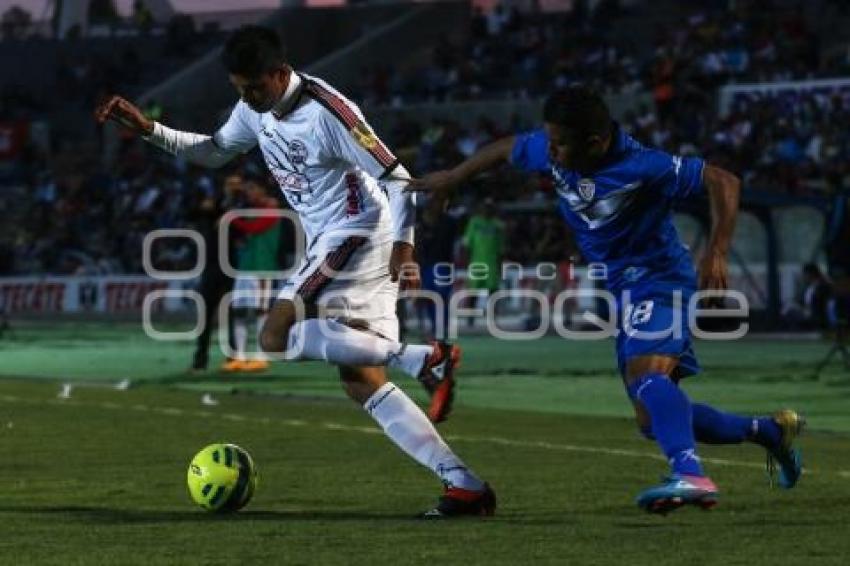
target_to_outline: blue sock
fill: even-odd
[[[692,404],[693,422],[695,437],[698,442],[713,444],[737,444],[749,440],[766,447],[777,446],[781,439],[781,432],[777,424],[770,417],[760,418],[746,417],[722,412],[710,406],[698,403]]]
[[[699,461],[696,457],[691,405],[685,393],[679,389],[665,374],[646,374],[630,383],[627,388],[631,398],[641,402],[650,416],[653,435],[670,463],[673,473],[700,476],[704,475]]]
[[[710,406],[699,403],[692,403],[694,433],[697,441],[710,444],[734,444],[744,442],[752,432],[753,419],[719,411]]]
[[[782,437],[782,432],[778,424],[771,417],[752,418],[753,425],[749,439],[762,446],[769,449],[776,447],[781,443]]]

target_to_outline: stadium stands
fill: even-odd
[[[850,116],[850,85],[816,90],[800,88],[790,95],[734,97],[726,114],[719,113],[719,89],[728,84],[842,76],[850,70],[848,51],[824,44],[810,6],[802,12],[788,2],[735,2],[735,12],[714,9],[717,3],[692,3],[685,9],[671,8],[664,16],[634,8],[641,3],[602,2],[600,12],[562,14],[524,14],[515,10],[494,14],[471,13],[468,25],[449,28],[437,44],[401,59],[391,68],[384,65],[361,69],[359,80],[347,85],[367,111],[396,111],[402,118],[381,134],[416,173],[449,166],[497,136],[534,126],[533,120],[507,115],[481,115],[468,126],[452,120],[423,119],[405,111],[406,104],[424,101],[448,106],[462,99],[526,98],[533,105],[546,90],[579,79],[592,82],[610,95],[625,94],[648,102],[623,111],[621,125],[647,143],[681,154],[699,153],[741,174],[747,190],[833,198],[848,191],[850,135],[842,126]],[[191,226],[192,203],[219,186],[215,173],[197,171],[131,140],[123,141],[117,165],[105,172],[95,143],[45,152],[30,147],[14,165],[3,170],[4,187],[0,196],[10,217],[39,219],[34,223],[10,223],[0,230],[0,268],[7,273],[45,273],[140,272],[140,240],[152,228]],[[71,108],[76,119],[88,119],[87,109],[98,90],[113,87],[135,92],[161,74],[150,67],[172,70],[187,58],[161,55],[136,57],[149,39],[139,36],[110,49],[97,41],[62,44],[82,46],[38,80],[22,70],[19,79],[35,92],[50,93],[63,80],[62,108]],[[506,209],[537,216],[507,216],[511,241],[547,242],[553,216],[544,204],[551,196],[546,180],[499,174],[484,180],[478,190],[494,192],[526,204],[505,204]],[[544,258],[562,260],[574,256],[571,247],[541,244],[512,247],[509,259],[527,264]],[[191,262],[191,252],[181,248],[161,251],[171,262]],[[0,59],[13,60],[27,42],[3,43]],[[46,58],[57,45],[51,40],[34,40],[29,46]],[[198,56],[219,39],[212,35],[189,53]],[[100,56],[131,64],[92,65]],[[6,104],[3,119],[9,118],[23,107]],[[832,2],[813,2],[823,10],[836,10]],[[640,28],[636,36],[622,33],[624,28]],[[835,21],[846,21],[847,15],[836,12]],[[842,223],[830,228],[841,233]]]

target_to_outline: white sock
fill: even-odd
[[[416,461],[434,471],[446,486],[476,491],[482,490],[484,485],[451,450],[422,411],[403,391],[389,381],[376,391],[365,403],[364,407],[394,443]]]
[[[240,360],[245,360],[245,353],[247,342],[248,331],[247,324],[244,318],[240,318],[234,322],[234,337],[236,348],[236,358]]]
[[[386,366],[398,369],[417,379],[427,358],[434,349],[428,345],[406,345],[357,330],[331,319],[308,319],[297,323],[290,328],[286,357],[291,360],[306,359],[327,361],[333,364],[351,366]]]
[[[256,338],[257,350],[256,359],[261,360],[268,360],[268,358],[263,351],[261,347],[261,335],[263,327],[268,316],[267,312],[258,312],[256,319]]]

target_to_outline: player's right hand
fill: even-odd
[[[130,102],[119,96],[115,95],[108,98],[97,107],[95,111],[95,117],[99,123],[103,123],[109,120],[113,120],[130,129],[142,135],[148,135],[152,133],[154,128],[154,122],[145,116],[140,109]]]

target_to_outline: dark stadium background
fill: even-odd
[[[826,356],[843,344],[850,308],[850,5],[844,0],[555,0],[496,2],[185,2],[23,1],[0,1],[0,401],[0,478],[7,487],[0,510],[0,563],[213,563],[236,557],[258,562],[348,564],[352,555],[374,563],[516,563],[530,558],[543,563],[765,563],[843,564],[847,554],[846,506],[850,498],[850,360]],[[155,229],[199,229],[198,208],[204,199],[222,193],[222,173],[195,168],[91,118],[98,99],[119,92],[172,127],[211,133],[237,99],[217,58],[227,31],[253,21],[278,28],[297,68],[325,78],[359,104],[379,134],[415,175],[453,165],[490,140],[537,126],[544,93],[580,79],[603,92],[620,124],[639,140],[679,155],[699,155],[738,174],[743,182],[742,207],[730,260],[731,284],[750,300],[750,334],[734,343],[697,343],[706,373],[686,386],[702,397],[740,411],[768,412],[789,404],[807,414],[812,432],[803,442],[810,473],[792,494],[767,489],[758,451],[706,450],[706,458],[727,490],[717,512],[659,519],[637,515],[628,496],[660,463],[633,429],[608,343],[567,342],[552,333],[534,342],[502,342],[488,336],[481,322],[459,325],[466,352],[456,412],[443,431],[485,469],[494,469],[505,511],[490,522],[424,528],[406,519],[423,502],[391,483],[428,487],[430,479],[376,439],[356,408],[346,403],[331,372],[323,365],[276,366],[266,373],[230,376],[216,371],[223,357],[215,346],[209,372],[190,375],[192,340],[153,341],[142,330],[144,298],[151,290],[192,290],[197,279],[164,281],[143,273],[143,241]],[[503,281],[503,289],[537,289],[553,299],[562,288],[588,287],[585,265],[555,212],[555,194],[546,179],[525,177],[504,169],[471,182],[451,205],[459,289],[465,288],[462,230],[484,196],[492,194],[507,235],[503,260],[524,266]],[[185,463],[201,445],[224,439],[250,448],[262,472],[257,498],[241,516],[222,521],[195,511],[184,492]],[[187,335],[196,318],[192,301],[175,298],[149,304],[158,331]],[[198,250],[185,238],[162,238],[150,248],[155,268],[170,271],[191,270]],[[696,201],[676,211],[676,225],[695,255],[706,243],[709,203]],[[507,300],[498,320],[507,329],[532,328],[541,315],[530,302]],[[429,333],[413,303],[401,305],[410,336]],[[576,327],[588,302],[572,304],[556,315]],[[809,263],[825,275],[815,294],[802,270]],[[556,279],[539,280],[533,268],[541,262],[557,265]],[[243,169],[265,175],[261,159],[248,155]]]

